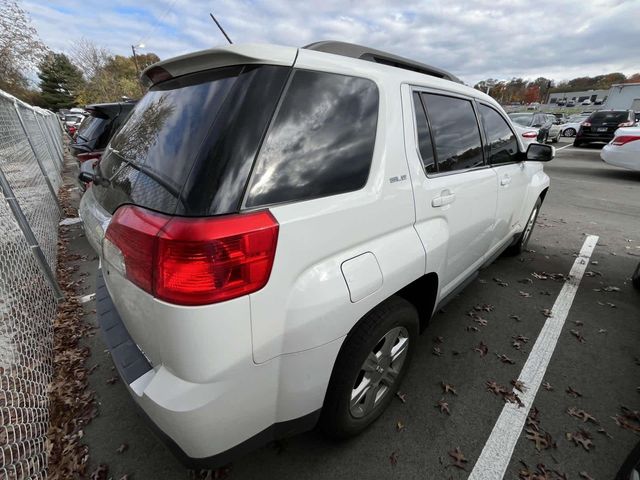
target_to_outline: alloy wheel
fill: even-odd
[[[391,329],[380,339],[364,361],[357,376],[351,393],[350,406],[350,414],[356,418],[362,418],[374,410],[391,390],[403,368],[409,345],[409,335],[407,329],[401,325]]]

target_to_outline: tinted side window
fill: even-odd
[[[378,91],[376,85],[370,80],[335,74],[298,70],[294,74],[277,113],[261,149],[247,196],[246,205],[250,207],[294,200],[298,201],[352,191],[362,188],[367,180],[374,148],[378,110]]]
[[[489,164],[497,164],[518,161],[518,148],[517,139],[507,123],[498,112],[491,108],[481,104],[479,109],[485,129],[489,152]]]
[[[426,172],[431,173],[436,172],[435,162],[432,143],[426,115],[418,92],[414,92],[413,96],[414,100],[414,106],[416,117],[416,123],[418,143],[419,152]]]
[[[479,128],[471,102],[468,100],[432,94],[422,94],[425,102],[427,113],[430,123],[435,146],[438,168],[438,172],[443,172],[466,169],[483,165],[483,155]]]

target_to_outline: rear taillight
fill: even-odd
[[[591,123],[587,121],[583,121],[581,125],[585,127],[591,127]]]
[[[633,126],[635,122],[631,121],[627,121],[629,122],[624,122],[619,124],[618,127],[631,127]]]
[[[626,135],[622,135],[614,138],[611,143],[613,145],[624,145],[633,141],[640,140],[640,136]]]
[[[257,291],[266,285],[270,275],[275,254],[279,225],[269,211],[205,218],[172,217],[134,206],[123,206],[117,210],[108,227],[103,245],[103,255],[105,260],[138,286],[158,298],[171,303],[183,305],[202,305],[224,301]]]
[[[77,155],[77,158],[81,163],[91,159],[100,159],[102,154],[102,152],[85,152],[87,153],[82,153]]]
[[[537,132],[524,132],[526,133],[522,133],[522,137],[527,138],[537,138],[538,134]]]

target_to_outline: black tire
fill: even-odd
[[[632,283],[635,289],[636,289],[640,290],[640,263],[639,263],[636,268],[634,273],[632,277]]]
[[[630,480],[632,479],[631,475],[634,469],[640,471],[640,443],[638,443],[629,455],[628,455],[615,478],[615,480]]]
[[[574,140],[573,145],[574,147],[578,148],[582,146],[583,144],[583,143],[577,140]]]
[[[518,255],[525,251],[527,245],[533,231],[537,217],[539,213],[542,202],[542,200],[539,196],[529,216],[524,230],[518,237],[515,243],[506,249],[505,252],[508,255]]]
[[[419,318],[415,306],[398,296],[392,296],[372,310],[356,325],[343,344],[334,366],[325,399],[319,423],[320,430],[330,438],[343,439],[359,434],[380,416],[392,400],[409,366],[419,335]],[[387,386],[377,404],[373,403],[372,410],[358,418],[352,414],[351,397],[355,387],[365,381],[364,362],[384,340],[387,333],[403,327],[407,333],[406,353],[396,377],[391,386]],[[371,374],[376,375],[381,372],[372,370]]]

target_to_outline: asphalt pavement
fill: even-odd
[[[531,478],[537,468],[547,469],[549,478],[611,479],[640,437],[616,423],[615,417],[623,413],[622,407],[640,411],[640,292],[634,291],[629,278],[640,259],[640,175],[602,163],[598,147],[577,149],[567,146],[544,168],[551,178],[551,188],[545,200],[527,252],[518,257],[502,257],[482,272],[479,278],[435,316],[421,338],[413,363],[401,387],[404,401],[397,397],[380,419],[359,437],[341,443],[330,442],[314,431],[263,447],[230,466],[229,479],[276,478],[280,480],[341,478],[464,479],[470,475],[504,407],[504,396],[488,390],[487,381],[510,389],[525,364],[553,306],[588,234],[599,238],[567,316],[527,421],[508,460],[505,479]],[[91,465],[108,464],[110,476],[117,479],[128,473],[130,479],[185,479],[188,474],[137,414],[123,384],[119,381],[98,334],[85,340],[93,352],[87,366],[98,365],[89,381],[99,400],[99,415],[86,427],[84,439],[90,448]],[[81,295],[94,292],[97,261],[82,234],[79,224],[68,229],[76,253],[87,256],[76,274],[80,280],[84,271],[91,275],[81,282]],[[87,321],[95,325],[95,306],[91,300],[85,304]],[[457,468],[450,453],[457,448],[465,456]],[[442,383],[452,385],[456,394],[443,392]],[[441,410],[438,401],[447,402],[449,413]],[[122,454],[117,451],[122,444],[128,445]],[[565,138],[559,146],[570,145]]]

